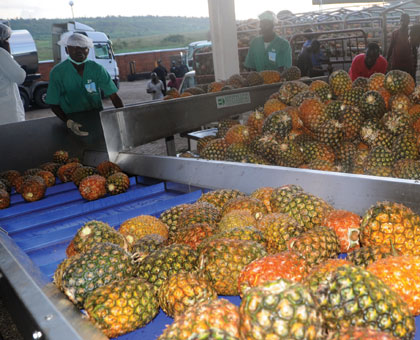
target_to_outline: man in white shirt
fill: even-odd
[[[164,96],[163,94],[164,86],[161,80],[160,80],[155,72],[151,72],[151,80],[147,83],[147,87],[146,91],[152,95],[152,99],[154,100],[158,100],[163,98]]]
[[[19,90],[17,85],[23,83],[26,77],[26,73],[14,59],[10,52],[9,39],[11,35],[11,29],[6,25],[0,23],[0,124],[6,124],[25,120],[25,114],[22,102],[20,97]]]

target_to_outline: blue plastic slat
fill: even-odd
[[[149,187],[132,187],[125,193],[119,195],[106,197],[96,201],[86,201],[82,199],[81,200],[65,204],[40,211],[36,211],[8,220],[2,222],[2,227],[11,234],[43,225],[52,223],[78,216],[92,212],[121,205],[129,205],[131,202],[139,200],[144,200],[152,195],[165,192],[164,186],[162,183]]]
[[[77,190],[77,188],[73,182],[69,182],[65,183],[57,184],[55,185],[47,188],[46,193],[47,196],[50,196],[70,191],[75,190]],[[21,194],[15,193],[11,196],[11,204],[23,203],[25,202]]]

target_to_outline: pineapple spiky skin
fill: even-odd
[[[10,197],[9,193],[5,190],[0,188],[0,209],[4,209],[9,207],[10,205]]]
[[[247,158],[252,152],[251,147],[243,143],[234,143],[229,145],[226,152],[226,160],[238,162],[241,162]]]
[[[366,92],[368,89],[368,81],[369,79],[365,77],[362,77],[360,76],[353,81],[352,86],[353,88],[358,87],[364,89]]]
[[[76,233],[73,239],[73,243],[75,251],[79,253],[83,253],[88,251],[92,248],[99,243],[110,243],[118,245],[122,248],[127,250],[127,244],[124,236],[119,233],[113,228],[109,224],[99,221],[93,220],[84,224]]]
[[[266,70],[258,72],[260,73],[258,74],[263,78],[264,84],[270,84],[277,83],[281,81],[281,76],[280,72],[273,70]]]
[[[328,259],[316,266],[311,269],[306,277],[302,280],[302,284],[310,290],[313,295],[315,295],[318,289],[321,285],[326,283],[331,277],[335,269],[344,265],[351,265],[351,262],[343,259]]]
[[[335,70],[329,77],[329,83],[332,89],[333,95],[338,96],[342,95],[350,90],[352,86],[352,82],[350,77],[346,71],[342,70]]]
[[[264,215],[268,213],[267,209],[263,202],[255,198],[247,196],[248,197],[240,197],[234,198],[228,201],[224,206],[222,212],[222,216],[225,216],[226,214],[235,210],[245,210],[250,212],[253,217],[257,220],[261,219]]]
[[[402,159],[408,159],[417,160],[419,155],[417,144],[417,139],[415,135],[411,133],[403,133],[395,138],[392,146],[391,151],[393,155],[395,161]]]
[[[226,156],[227,149],[229,145],[228,144],[224,139],[218,138],[211,141],[205,146],[200,155],[201,157],[212,160],[224,160]]]
[[[298,283],[294,283],[284,279],[277,279],[279,280],[269,282],[249,290],[242,300],[240,308],[241,321],[240,326],[240,332],[243,339],[251,340],[264,339],[305,339],[310,340],[321,339],[324,337],[322,325],[322,318],[318,310],[315,302],[309,291],[305,287]]]
[[[77,169],[82,167],[83,166],[79,163],[73,162],[71,163],[67,163],[61,166],[57,171],[57,176],[60,180],[62,183],[68,182],[72,180],[72,176],[73,174]]]
[[[258,110],[253,111],[248,118],[246,125],[253,129],[259,134],[263,133],[262,132],[262,128],[264,123],[265,118],[266,118],[262,110],[256,109]]]
[[[239,228],[249,226],[257,226],[257,220],[250,211],[246,210],[233,210],[223,215],[223,216],[218,224],[218,231],[224,231],[235,228]]]
[[[168,227],[168,239],[171,240],[179,229],[178,222],[179,216],[186,207],[191,206],[188,204],[182,204],[173,207],[162,212],[159,218],[161,221],[165,223]]]
[[[284,70],[281,74],[281,78],[285,80],[286,81],[290,81],[297,80],[301,78],[301,70],[296,66],[291,66],[291,67]]]
[[[358,266],[366,267],[370,264],[375,262],[383,258],[386,258],[392,256],[397,256],[401,255],[401,252],[395,249],[392,249],[391,245],[383,244],[382,245],[370,246],[366,246],[356,249],[352,251],[347,254],[347,259],[353,263]]]
[[[218,239],[206,243],[204,247],[201,248],[199,260],[200,265],[200,269],[212,283],[218,294],[225,295],[238,295],[239,291],[237,285],[237,280],[242,269],[251,262],[266,255],[267,254],[263,246],[257,242],[240,240],[226,239]]]
[[[32,202],[37,201],[44,197],[45,195],[46,188],[47,188],[45,183],[42,177],[38,176],[28,176],[23,182],[22,186],[22,190],[21,194],[25,201],[28,202]]]
[[[339,120],[343,125],[344,139],[346,141],[353,141],[359,136],[359,132],[362,126],[364,120],[363,116],[361,112],[357,107],[349,106],[345,106],[342,111]]]
[[[375,91],[369,91],[364,93],[359,103],[360,110],[366,119],[378,119],[382,117],[386,111],[386,105],[384,99],[379,92]]]
[[[65,271],[62,278],[62,284],[64,292],[74,304],[81,308],[85,300],[89,293],[93,291],[97,288],[108,284],[114,281],[118,281],[133,275],[134,269],[129,254],[117,245],[111,244],[103,243],[95,246],[70,264]]]
[[[305,163],[309,163],[317,159],[325,160],[332,163],[335,159],[335,155],[333,149],[329,146],[325,144],[318,141],[308,141],[301,146],[302,151],[304,158]]]
[[[285,138],[289,133],[292,129],[292,120],[291,115],[284,111],[276,111],[268,116],[264,122],[262,130],[262,134],[269,134],[274,135],[278,138]]]
[[[105,162],[101,162],[96,168],[99,174],[104,177],[106,178],[113,174],[118,172],[122,172],[121,168],[116,164],[112,162],[108,161],[103,161]]]
[[[153,294],[152,285],[142,279],[134,278],[127,278],[120,281],[114,282],[96,289],[88,295],[84,304],[84,308],[89,317],[102,331],[108,337],[113,338],[127,333],[144,326],[150,322],[159,312],[159,305],[157,297]],[[125,308],[120,307],[125,305]],[[116,316],[116,309],[118,312]]]
[[[251,226],[245,226],[243,227],[237,227],[226,229],[215,234],[207,238],[202,242],[198,248],[200,252],[207,244],[209,242],[214,240],[223,239],[241,240],[257,242],[265,247],[265,239],[262,232],[256,228]]]
[[[197,269],[198,254],[190,247],[186,245],[172,244],[158,249],[138,263],[135,269],[135,274],[136,276],[144,279],[152,284],[156,292],[163,283],[171,276],[182,271],[190,272]]]
[[[183,314],[176,316],[174,322],[168,326],[157,340],[172,340],[189,339],[196,334],[203,334],[210,331],[214,328],[223,330],[232,337],[239,339],[239,319],[240,319],[238,307],[227,300],[223,299],[217,299],[199,303],[187,309]],[[228,337],[229,338],[216,338],[213,340],[235,340]],[[197,340],[201,339],[199,336]]]
[[[69,266],[73,262],[81,257],[81,254],[76,254],[72,256],[64,259],[57,267],[54,273],[53,280],[54,283],[57,287],[59,289],[62,291],[64,290],[62,283],[63,275],[65,271]]]
[[[395,136],[399,135],[409,130],[411,125],[411,121],[410,116],[406,113],[394,111],[390,111],[386,113],[385,113],[381,120],[383,125],[389,132]]]
[[[419,257],[407,255],[395,256],[385,258],[377,261],[367,266],[367,270],[379,278],[401,297],[407,304],[413,316],[420,315],[420,302],[419,298],[420,290],[420,266]]]
[[[350,327],[345,329],[341,329],[336,332],[329,332],[327,340],[356,340],[360,339],[369,340],[399,340],[388,333],[375,330],[368,328],[354,327]]]
[[[278,156],[276,164],[283,166],[292,167],[298,167],[304,163],[304,156],[299,146],[295,142],[291,141],[285,141],[279,145],[278,152]]]
[[[263,113],[265,117],[267,117],[271,115],[272,113],[280,111],[286,108],[288,106],[281,101],[277,99],[269,99],[265,102],[264,106]]]
[[[291,103],[292,98],[298,94],[299,93],[305,91],[309,89],[309,86],[304,83],[300,81],[287,81],[281,86],[278,93],[279,93],[279,100],[288,105],[292,104]]]
[[[287,251],[263,257],[250,263],[242,270],[238,279],[238,285],[241,296],[245,296],[252,287],[260,286],[268,281],[272,281],[280,279],[280,278],[289,280],[295,282],[300,282],[308,274],[308,269],[305,261],[293,252]]]
[[[317,140],[323,143],[332,147],[337,147],[344,139],[344,125],[337,120],[329,120],[321,125],[319,130],[316,135]]]
[[[315,80],[310,84],[309,89],[315,93],[323,102],[326,102],[332,99],[332,91],[328,83],[325,82],[320,80]]]
[[[362,268],[354,266],[345,265],[336,269],[329,279],[319,287],[315,295],[320,311],[324,318],[327,327],[329,331],[333,331],[352,326],[368,326],[373,329],[387,332],[395,336],[400,339],[406,340],[413,339],[415,330],[414,318],[410,314],[408,307],[401,299],[401,298],[379,279],[375,276]],[[393,322],[393,320],[398,320],[398,322]]]
[[[335,150],[336,158],[336,162],[342,166],[343,172],[351,173],[353,171],[355,159],[356,158],[357,150],[356,146],[351,142],[342,142]]]
[[[79,192],[83,198],[90,201],[98,199],[106,195],[106,179],[99,175],[92,175],[87,177],[86,177],[80,182],[79,187]]]
[[[252,192],[250,196],[257,199],[261,201],[266,205],[268,213],[272,213],[270,201],[271,195],[274,189],[275,188],[269,187],[261,187]]]
[[[37,176],[41,177],[44,181],[46,186],[49,187],[54,186],[56,180],[54,175],[50,171],[42,170],[37,173]]]
[[[322,226],[317,226],[295,238],[288,241],[288,247],[290,250],[295,252],[306,260],[308,266],[312,266],[317,265],[328,259],[337,257],[340,252],[340,244],[337,235],[331,228]]]
[[[370,122],[365,122],[362,127],[360,131],[360,136],[363,141],[372,148],[377,146],[381,146],[389,149],[392,147],[393,141],[395,137],[392,133],[385,129],[380,127],[378,124]]]
[[[48,162],[41,165],[40,166],[41,169],[46,171],[50,171],[55,176],[57,176],[57,172],[59,168],[62,164],[53,162]]]
[[[263,78],[259,73],[255,71],[252,71],[247,74],[246,78],[245,78],[249,86],[256,86],[261,85],[264,83],[264,79]]]
[[[83,166],[78,168],[73,172],[71,180],[73,181],[76,186],[79,186],[81,181],[85,178],[92,175],[98,174],[98,172],[95,167]]]
[[[273,212],[283,212],[286,207],[290,202],[296,194],[304,192],[302,187],[298,185],[291,184],[276,188],[273,191],[270,198],[270,202]]]
[[[252,145],[252,149],[256,154],[261,156],[270,164],[275,164],[278,158],[278,151],[279,143],[274,135],[265,135],[255,140]]]
[[[15,185],[14,182],[17,178],[21,177],[21,173],[19,171],[15,170],[8,170],[0,173],[0,178],[3,178],[9,181],[10,184]]]
[[[230,145],[234,143],[241,143],[248,144],[255,138],[256,132],[251,129],[247,126],[238,124],[231,127],[227,132],[224,138],[227,144]]]
[[[216,137],[212,135],[208,136],[206,136],[202,138],[200,138],[197,142],[197,153],[200,155],[207,144],[211,141],[215,139],[216,139]]]
[[[377,146],[370,150],[369,153],[366,158],[364,164],[365,171],[369,171],[373,169],[384,167],[387,167],[392,168],[393,165],[395,160],[390,149],[381,146]]]
[[[166,314],[172,317],[182,314],[189,307],[201,302],[212,300],[217,298],[217,292],[206,279],[195,272],[190,273],[180,272],[169,277],[160,287],[157,293],[159,304]]]
[[[23,175],[26,176],[35,176],[43,169],[37,168],[32,168],[25,170],[25,171]]]
[[[141,216],[134,217],[123,222],[120,226],[118,231],[123,235],[124,235],[129,245],[132,245],[140,239],[145,236],[151,234],[157,234],[162,236],[166,240],[168,237],[168,226],[156,217],[147,215],[139,215]]]
[[[359,106],[360,100],[361,102],[362,97],[366,91],[363,88],[359,87],[354,87],[354,85],[351,89],[342,94],[339,98],[339,100],[343,102],[344,105],[357,106],[355,107]]]
[[[343,210],[334,210],[328,213],[323,222],[322,225],[326,226],[334,230],[338,237],[340,244],[340,250],[342,253],[346,253],[360,247],[359,240],[361,218],[356,214],[349,211]]]
[[[126,192],[128,189],[130,185],[130,180],[128,176],[124,173],[120,172],[117,172],[107,177],[106,182],[106,189],[109,194],[114,195],[120,194]]]
[[[266,249],[269,254],[275,254],[287,250],[287,242],[291,239],[300,236],[304,232],[304,228],[293,218],[286,214],[278,213],[273,213],[265,216],[259,225],[262,230],[263,228],[263,234],[267,245]]]
[[[420,161],[411,159],[402,159],[394,163],[394,165],[392,171],[392,176],[394,177],[415,180],[420,180]]]
[[[374,73],[369,77],[368,84],[368,89],[372,91],[372,90],[376,91],[384,86],[385,75],[382,73]]]
[[[184,208],[180,214],[178,220],[178,230],[189,225],[198,223],[202,223],[217,224],[221,218],[220,213],[220,209],[209,203],[200,201],[190,205]]]
[[[246,195],[238,190],[230,189],[219,189],[217,190],[210,191],[206,193],[205,193],[199,198],[197,202],[206,202],[212,204],[216,207],[221,208],[231,199],[242,196]]]
[[[328,120],[327,114],[325,112],[325,104],[321,102],[322,101],[316,98],[312,99],[308,99],[304,100],[302,104],[299,107],[300,114],[300,118],[302,121],[304,126],[311,131],[315,132],[319,130],[321,125]]]
[[[57,150],[53,155],[53,162],[61,164],[65,164],[67,161],[69,157],[69,155],[67,151],[61,150]]]
[[[4,178],[0,178],[0,189],[7,191],[10,195],[12,188],[12,187],[11,183],[6,179]]]
[[[229,129],[233,126],[236,125],[240,124],[239,123],[237,120],[229,119],[225,119],[218,122],[218,130],[216,136],[216,138],[224,138],[224,137]]]
[[[183,228],[176,233],[173,239],[173,243],[189,245],[192,249],[196,250],[201,243],[206,239],[210,237],[214,234],[216,227],[215,225],[211,225],[207,223],[199,223],[195,224],[192,224]]]
[[[240,88],[245,87],[248,85],[245,78],[238,74],[234,74],[227,79],[226,84],[231,86],[235,88]]]
[[[399,112],[408,113],[412,105],[412,103],[409,97],[401,93],[400,93],[390,97],[389,102],[390,110]]]
[[[290,101],[290,106],[294,107],[298,107],[302,104],[305,99],[314,98],[319,98],[317,94],[314,92],[309,90],[305,90],[295,95]]]
[[[342,101],[338,100],[333,100],[327,103],[324,108],[324,112],[328,119],[339,119],[342,114],[342,112],[346,106]]]
[[[415,87],[415,82],[411,75],[406,72],[399,70],[391,70],[385,75],[384,84],[384,88],[388,90],[392,94],[405,93],[403,94],[409,95],[412,93]]]
[[[385,244],[389,244],[391,239],[394,247],[403,254],[420,256],[420,216],[416,214],[409,208],[401,204],[384,201],[377,203],[368,210],[362,218],[361,229],[361,244],[364,246],[369,246]]]
[[[133,244],[131,248],[131,252],[133,255],[133,261],[138,263],[142,261],[146,257],[156,250],[164,246],[165,238],[158,234],[149,234],[144,236],[138,240]]]

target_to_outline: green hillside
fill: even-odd
[[[92,27],[97,31],[101,31],[109,35],[113,43],[115,53],[119,53],[169,48],[183,47],[194,41],[208,39],[209,23],[209,18],[175,17],[139,16],[130,17],[112,16],[107,17],[85,18],[75,18],[75,20]],[[31,32],[37,45],[40,60],[52,59],[51,40],[51,27],[53,23],[64,22],[69,21],[64,19],[11,19],[10,22],[12,29],[26,29]]]

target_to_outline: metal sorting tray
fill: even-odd
[[[28,268],[32,279],[37,280],[49,288],[53,290],[51,282],[53,274],[57,266],[65,257],[65,249],[77,230],[84,223],[90,220],[95,219],[109,223],[112,227],[117,227],[128,218],[144,214],[159,216],[161,212],[173,206],[184,203],[191,203],[197,200],[203,191],[195,187],[169,182],[162,182],[141,177],[131,177],[131,186],[127,193],[90,202],[83,200],[73,183],[60,184],[47,189],[47,194],[45,198],[39,201],[31,203],[24,203],[19,195],[13,194],[11,207],[0,212],[0,226],[7,232],[11,239],[4,235],[0,235],[0,246],[5,244],[14,253],[24,252],[21,256],[17,255],[19,264]],[[166,316],[161,310],[157,317],[149,324],[142,328],[118,338],[126,340],[137,339],[156,339],[162,332],[166,325],[171,323],[172,319]],[[76,316],[65,317],[60,322],[69,323],[77,329],[79,320],[77,314],[81,315],[70,302],[65,301],[67,310],[74,310]],[[83,334],[76,339],[103,339],[100,335],[89,335]],[[236,305],[240,305],[240,297],[226,297]],[[44,328],[44,333],[47,339],[56,339],[54,335]],[[22,283],[10,281],[13,287],[18,288]],[[4,272],[4,265],[0,256],[0,269]],[[420,317],[416,317],[416,325],[420,329]],[[61,339],[73,338],[62,333]],[[418,331],[415,339],[420,340],[420,331]],[[57,292],[63,301],[64,295]],[[32,312],[35,318],[38,313]],[[30,258],[29,262],[24,253]],[[39,274],[40,278],[35,278]]]

